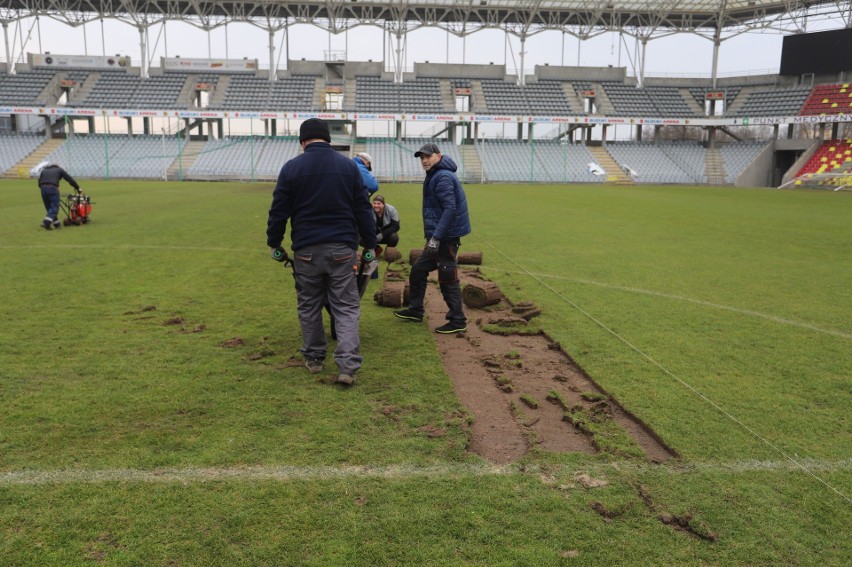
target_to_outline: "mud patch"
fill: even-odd
[[[224,348],[234,348],[239,347],[244,345],[246,343],[242,337],[235,337],[225,341],[220,345]]]
[[[692,513],[687,513],[680,515],[672,514],[664,511],[658,513],[656,504],[644,484],[637,487],[640,498],[651,513],[657,513],[657,519],[662,523],[668,525],[677,530],[706,541],[716,542],[718,538],[716,534],[701,523],[695,520]]]
[[[655,462],[661,462],[676,456],[653,432],[601,388],[553,341],[531,321],[540,311],[532,302],[512,305],[502,298],[499,303],[480,309],[465,306],[468,323],[468,332],[452,335],[434,335],[445,368],[462,403],[472,415],[470,450],[495,463],[503,464],[517,460],[530,451],[595,453],[601,451],[646,458]],[[429,285],[425,305],[427,322],[432,329],[444,323],[447,308],[436,285]],[[483,283],[476,272],[461,270],[462,287],[471,282]]]

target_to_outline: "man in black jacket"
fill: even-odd
[[[368,193],[358,168],[351,160],[337,153],[331,146],[329,128],[323,120],[313,118],[305,121],[300,128],[300,144],[305,152],[287,162],[280,171],[268,218],[267,243],[276,259],[287,258],[282,246],[287,220],[291,221],[291,247],[294,252],[294,270],[297,286],[297,309],[303,337],[303,346],[300,350],[311,373],[321,373],[328,348],[321,318],[323,306],[327,301],[334,319],[337,341],[334,357],[339,369],[338,383],[351,386],[362,363],[359,334],[360,299],[353,267],[357,265],[357,249],[359,242],[363,243],[365,255],[376,248],[376,224]]]
[[[81,191],[80,186],[65,170],[55,163],[51,163],[41,170],[38,182],[46,211],[46,215],[43,220],[40,226],[48,231],[53,228],[60,229],[61,225],[58,219],[60,204],[59,184],[63,178],[76,189],[78,195]]]

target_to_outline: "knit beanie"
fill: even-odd
[[[329,128],[326,122],[317,118],[311,118],[306,120],[301,124],[299,140],[301,142],[314,139],[321,139],[330,143],[331,140]]]

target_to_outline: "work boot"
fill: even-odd
[[[354,384],[355,380],[355,375],[353,374],[340,373],[336,379],[336,383],[341,384],[346,386],[350,386]]]
[[[51,222],[48,220],[44,220],[41,224],[40,226],[44,229],[47,230],[51,230],[52,228]]]
[[[449,334],[465,332],[467,329],[466,323],[462,322],[455,322],[451,321],[435,329],[435,332],[442,334]]]
[[[401,310],[392,312],[398,318],[410,321],[422,322],[423,318],[423,314],[412,309],[409,308]]]
[[[53,224],[54,231],[55,230],[59,230],[61,227],[62,226],[60,222],[59,221],[55,221]]]
[[[322,372],[323,368],[323,360],[319,358],[307,358],[305,364],[306,367],[311,374],[316,374]]]

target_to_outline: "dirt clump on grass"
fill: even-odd
[[[627,452],[627,456],[640,456],[655,462],[662,462],[676,455],[649,428],[621,406],[614,398],[601,388],[553,341],[534,323],[541,310],[530,301],[513,305],[503,297],[499,303],[479,309],[465,306],[468,323],[467,332],[449,335],[434,335],[445,368],[462,403],[472,415],[470,450],[495,463],[502,464],[518,460],[531,450],[550,452]],[[444,323],[447,308],[434,281],[427,290],[425,305],[427,324],[433,328]],[[476,271],[460,270],[462,289],[467,284],[481,284],[482,278]],[[620,430],[626,441],[621,444],[608,444],[611,432]]]

